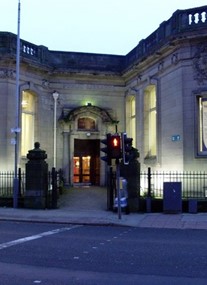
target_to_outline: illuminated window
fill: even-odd
[[[78,129],[81,130],[95,130],[95,120],[91,119],[93,118],[84,117],[83,118],[79,118],[78,121]]]
[[[134,96],[130,96],[127,98],[126,107],[126,131],[129,137],[133,138],[133,145],[135,148],[136,144],[136,100]]]
[[[144,144],[145,158],[151,158],[156,156],[157,154],[157,122],[156,101],[156,89],[154,85],[151,85],[146,88],[144,98]]]
[[[26,156],[28,152],[28,150],[32,149],[34,146],[34,105],[35,107],[34,100],[34,95],[33,95],[27,91],[23,91],[22,96],[22,102],[21,127],[21,154],[22,156]]]
[[[198,153],[201,155],[207,155],[207,97],[198,97],[198,107],[199,112],[198,119]]]

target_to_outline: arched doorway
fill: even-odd
[[[100,140],[104,138],[106,133],[112,131],[113,125],[118,122],[112,116],[113,111],[110,109],[103,109],[99,107],[88,104],[88,105],[70,109],[68,107],[63,109],[61,119],[66,131],[63,132],[64,136],[63,149],[63,169],[69,176],[67,181],[72,184],[91,185],[105,185],[106,180],[105,169],[105,164],[100,162]]]

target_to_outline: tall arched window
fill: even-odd
[[[156,99],[156,89],[155,85],[150,85],[145,89],[144,98],[144,146],[145,158],[149,158],[156,157],[157,153],[157,120]]]
[[[128,137],[132,137],[133,139],[133,146],[136,147],[136,100],[135,96],[128,96],[126,104],[126,130]]]
[[[197,98],[198,106],[198,155],[201,156],[206,156],[207,154],[207,94],[205,91],[203,94],[198,96]]]
[[[22,102],[21,109],[22,107],[21,120],[21,154],[22,156],[26,156],[28,152],[28,150],[32,149],[34,145],[34,125],[35,105],[35,97],[31,92],[27,91],[23,91],[22,94]]]

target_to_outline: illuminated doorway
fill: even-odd
[[[91,157],[89,156],[84,156],[82,157],[75,157],[73,158],[74,168],[74,183],[90,183],[90,165]]]
[[[100,149],[100,140],[85,140],[75,139],[74,142],[74,147],[73,168],[73,183],[76,184],[76,183],[81,184],[100,185],[100,155],[99,157]]]

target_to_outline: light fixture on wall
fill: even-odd
[[[56,133],[56,122],[57,106],[57,101],[59,97],[59,93],[56,91],[54,91],[52,95],[53,95],[54,103],[54,135],[53,150],[53,167],[56,168],[56,140],[57,142]]]

